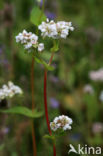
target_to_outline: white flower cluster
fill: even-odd
[[[92,86],[88,84],[86,85],[85,85],[83,89],[84,93],[86,93],[93,94],[94,92],[94,90]]]
[[[73,31],[74,29],[74,27],[73,27],[71,22],[60,21],[59,20],[56,24],[53,20],[49,21],[48,18],[46,22],[42,22],[41,25],[38,26],[38,29],[43,33],[41,35],[44,37],[49,37],[55,39],[62,38],[66,39],[66,38],[68,35],[70,30]]]
[[[54,121],[50,123],[50,126],[53,131],[55,131],[59,129],[60,129],[64,130],[62,131],[69,130],[71,129],[71,125],[73,121],[72,120],[72,119],[67,116],[63,115],[62,115],[58,117],[57,117],[53,120]]]
[[[22,94],[23,93],[21,88],[20,87],[13,84],[14,83],[10,81],[9,80],[8,85],[3,85],[1,89],[0,90],[0,100],[2,100],[8,97],[11,98],[16,94]]]
[[[39,49],[37,50],[41,52],[44,48],[44,44],[42,43],[39,44],[38,41],[38,36],[32,33],[33,32],[28,32],[25,30],[23,30],[23,32],[18,34],[16,37],[16,42],[18,43],[19,42],[24,45],[24,48],[30,51],[32,50],[30,49],[34,47]]]
[[[90,79],[94,81],[103,81],[103,68],[100,69],[96,71],[91,71],[89,74]]]

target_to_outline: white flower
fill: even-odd
[[[55,38],[56,35],[57,37],[57,32],[56,25],[53,20],[49,22],[47,18],[47,24],[46,22],[42,22],[42,24],[38,26],[38,29],[41,30],[42,34],[40,34],[44,37],[48,36],[49,37]]]
[[[89,74],[90,79],[94,81],[103,81],[103,68],[100,69],[96,71],[91,71]]]
[[[71,124],[73,123],[72,119],[67,116],[63,115],[60,115],[62,116],[57,117],[53,120],[54,121],[50,123],[50,126],[53,131],[55,131],[59,129],[62,129],[63,131],[68,130],[72,129],[71,128]]]
[[[41,42],[38,46],[38,51],[41,51],[39,52],[43,51],[44,47],[44,44],[42,43]]]
[[[32,47],[32,43],[29,42],[29,44],[28,42],[25,46],[24,44],[25,49],[30,49]]]
[[[3,85],[1,89],[0,90],[0,100],[2,100],[8,97],[8,98],[12,98],[15,94],[22,94],[23,93],[21,88],[20,87],[13,84],[14,83],[10,81],[9,80],[8,85]]]
[[[25,30],[23,30],[23,32],[18,34],[16,37],[16,42],[19,43],[19,42],[24,45],[24,48],[29,51],[27,52],[30,52],[32,47],[33,49],[34,47],[40,49],[42,51],[44,48],[43,49],[44,45],[45,44],[41,43],[42,44],[42,48],[40,48],[38,41],[38,36],[32,33],[33,32],[28,32]]]
[[[94,90],[92,86],[88,84],[86,85],[85,85],[83,89],[84,93],[86,93],[93,94],[94,92]]]
[[[50,126],[53,131],[55,131],[59,128],[58,127],[53,121],[52,123],[51,121]]]
[[[41,25],[38,26],[38,28],[41,32],[41,34],[43,37],[47,37],[45,36],[55,39],[62,38],[66,38],[68,36],[69,32],[69,31],[73,31],[74,29],[74,27],[73,27],[71,22],[59,21],[56,23],[52,20],[49,22],[48,18],[46,22],[42,22]]]

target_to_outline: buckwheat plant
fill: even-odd
[[[55,52],[59,50],[59,39],[61,38],[66,39],[69,34],[69,31],[73,31],[74,29],[74,27],[73,27],[71,22],[67,22],[63,21],[54,22],[53,20],[49,21],[49,19],[46,19],[46,21],[43,21],[38,27],[38,28],[41,32],[41,36],[42,36],[44,40],[47,37],[52,39],[54,44],[53,46],[54,47],[50,49],[51,53],[51,57],[49,61],[48,66],[50,66],[52,62]],[[48,128],[49,134],[51,136],[52,136],[52,132],[51,129],[52,127],[52,131],[53,129],[52,125],[54,125],[53,121],[50,125],[49,120],[48,114],[47,103],[47,89],[46,91],[47,87],[47,70],[45,67],[44,76],[44,96],[45,112],[46,120]],[[54,140],[53,146],[53,150],[54,156],[56,155],[55,141]],[[50,127],[51,124],[51,128]]]
[[[32,57],[31,73],[31,82],[32,98],[32,112],[33,112],[35,107],[34,102],[34,59],[36,55],[39,57],[38,53],[44,50],[44,45],[43,43],[39,43],[38,39],[39,37],[35,34],[31,32],[27,32],[26,30],[23,30],[23,32],[18,34],[16,37],[16,42],[21,44],[23,45],[25,50],[29,53],[31,53]],[[37,152],[36,149],[36,145],[35,136],[34,127],[34,123],[32,119],[32,132],[33,144],[34,154],[35,156]]]
[[[32,117],[32,133],[33,145],[33,150],[34,156],[38,155],[37,154],[35,136],[34,125],[34,121],[33,119],[36,118],[40,117],[42,114],[42,112],[37,112],[36,107],[35,109],[34,89],[34,62],[36,62],[43,65],[44,67],[44,104],[46,121],[49,133],[48,137],[52,139],[53,141],[53,155],[56,156],[55,138],[54,137],[52,133],[54,131],[61,130],[64,132],[63,133],[67,130],[71,129],[72,119],[71,119],[68,117],[63,115],[55,118],[53,122],[50,123],[49,120],[48,110],[47,103],[47,72],[53,70],[53,68],[51,65],[55,52],[57,52],[59,49],[59,40],[62,39],[66,39],[68,36],[70,32],[74,30],[74,27],[72,26],[72,22],[70,22],[60,21],[56,22],[52,20],[51,21],[45,16],[44,12],[44,8],[45,0],[42,1],[42,6],[41,10],[39,7],[34,7],[34,8],[31,13],[30,21],[35,25],[36,29],[35,33],[29,32],[28,32],[25,30],[24,30],[16,36],[16,41],[17,43],[22,45],[27,53],[31,56],[32,60],[31,67],[31,83],[32,103],[32,110],[29,109],[25,107],[21,107],[11,108],[12,109],[5,112],[20,114],[28,116],[31,120]],[[49,39],[47,38],[51,38],[51,41],[53,45],[52,48],[50,46],[50,51],[49,49],[51,56],[47,63],[42,55],[45,51],[46,50],[43,42],[47,40]],[[42,42],[39,41],[42,39]]]
[[[38,29],[39,30],[40,30],[43,40],[46,40],[47,38],[51,38],[53,43],[53,46],[50,50],[51,56],[49,61],[48,62],[48,63],[43,60],[41,51],[44,50],[44,44],[38,42],[39,38],[37,35],[30,32],[29,33],[26,31],[25,30],[17,36],[16,37],[16,41],[21,43],[28,52],[31,53],[33,58],[31,71],[31,79],[32,97],[32,109],[34,109],[34,82],[33,84],[34,79],[33,72],[34,60],[39,63],[44,65],[45,70],[44,71],[44,99],[45,115],[48,129],[49,133],[49,135],[52,139],[52,130],[54,130],[54,131],[61,128],[63,130],[71,129],[70,123],[71,125],[73,120],[68,117],[63,115],[58,118],[57,118],[52,122],[50,124],[49,120],[47,102],[47,72],[48,70],[52,70],[52,66],[51,65],[55,52],[57,52],[59,49],[59,38],[66,39],[69,34],[69,32],[74,30],[74,27],[73,27],[71,22],[67,22],[63,21],[54,22],[53,20],[49,21],[49,19],[44,16],[46,15],[42,15],[42,17],[39,9],[38,14],[40,14],[40,17],[38,23],[35,23],[35,19],[33,19],[34,17],[35,12],[33,9],[32,13],[31,20],[33,24],[37,25]],[[55,141],[53,141],[53,155],[56,156],[56,152]],[[35,156],[36,154],[36,144],[34,150]],[[35,139],[33,136],[34,143],[35,145]],[[55,121],[58,119],[57,124]],[[41,21],[41,24],[39,24],[40,22]],[[41,20],[42,19],[43,19],[45,20]],[[54,129],[53,127],[54,125]],[[34,132],[34,129],[33,130]]]
[[[5,100],[3,99],[11,98],[17,94],[22,94],[23,93],[22,89],[18,86],[13,84],[13,82],[9,81],[7,86],[5,83],[2,87],[1,89],[0,87],[0,101]]]

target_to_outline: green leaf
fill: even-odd
[[[43,112],[39,112],[36,110],[35,109],[32,113],[32,110],[28,109],[27,107],[23,107],[17,106],[18,107],[14,107],[6,110],[0,110],[0,112],[5,113],[15,114],[22,115],[32,118],[38,118],[42,116],[43,114]]]
[[[53,67],[49,65],[42,59],[35,56],[35,61],[38,63],[43,64],[46,69],[50,71],[54,70],[54,67]]]
[[[41,11],[38,7],[34,7],[31,12],[30,20],[34,25],[38,26],[42,21],[46,21],[46,17],[42,11],[42,9]]]

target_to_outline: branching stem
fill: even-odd
[[[31,85],[32,99],[32,113],[35,107],[34,93],[34,62],[35,64],[34,58],[32,58],[31,71]],[[33,147],[33,156],[36,156],[37,154],[36,143],[35,134],[34,123],[32,119],[31,123],[32,129],[32,133]]]
[[[45,115],[48,129],[50,135],[52,135],[52,132],[50,126],[49,118],[48,113],[47,100],[47,71],[45,68],[44,75],[44,101],[45,111]],[[54,143],[53,146],[53,156],[56,156],[56,148]],[[50,65],[53,59],[54,54],[53,52],[49,61],[49,64],[47,65]]]

